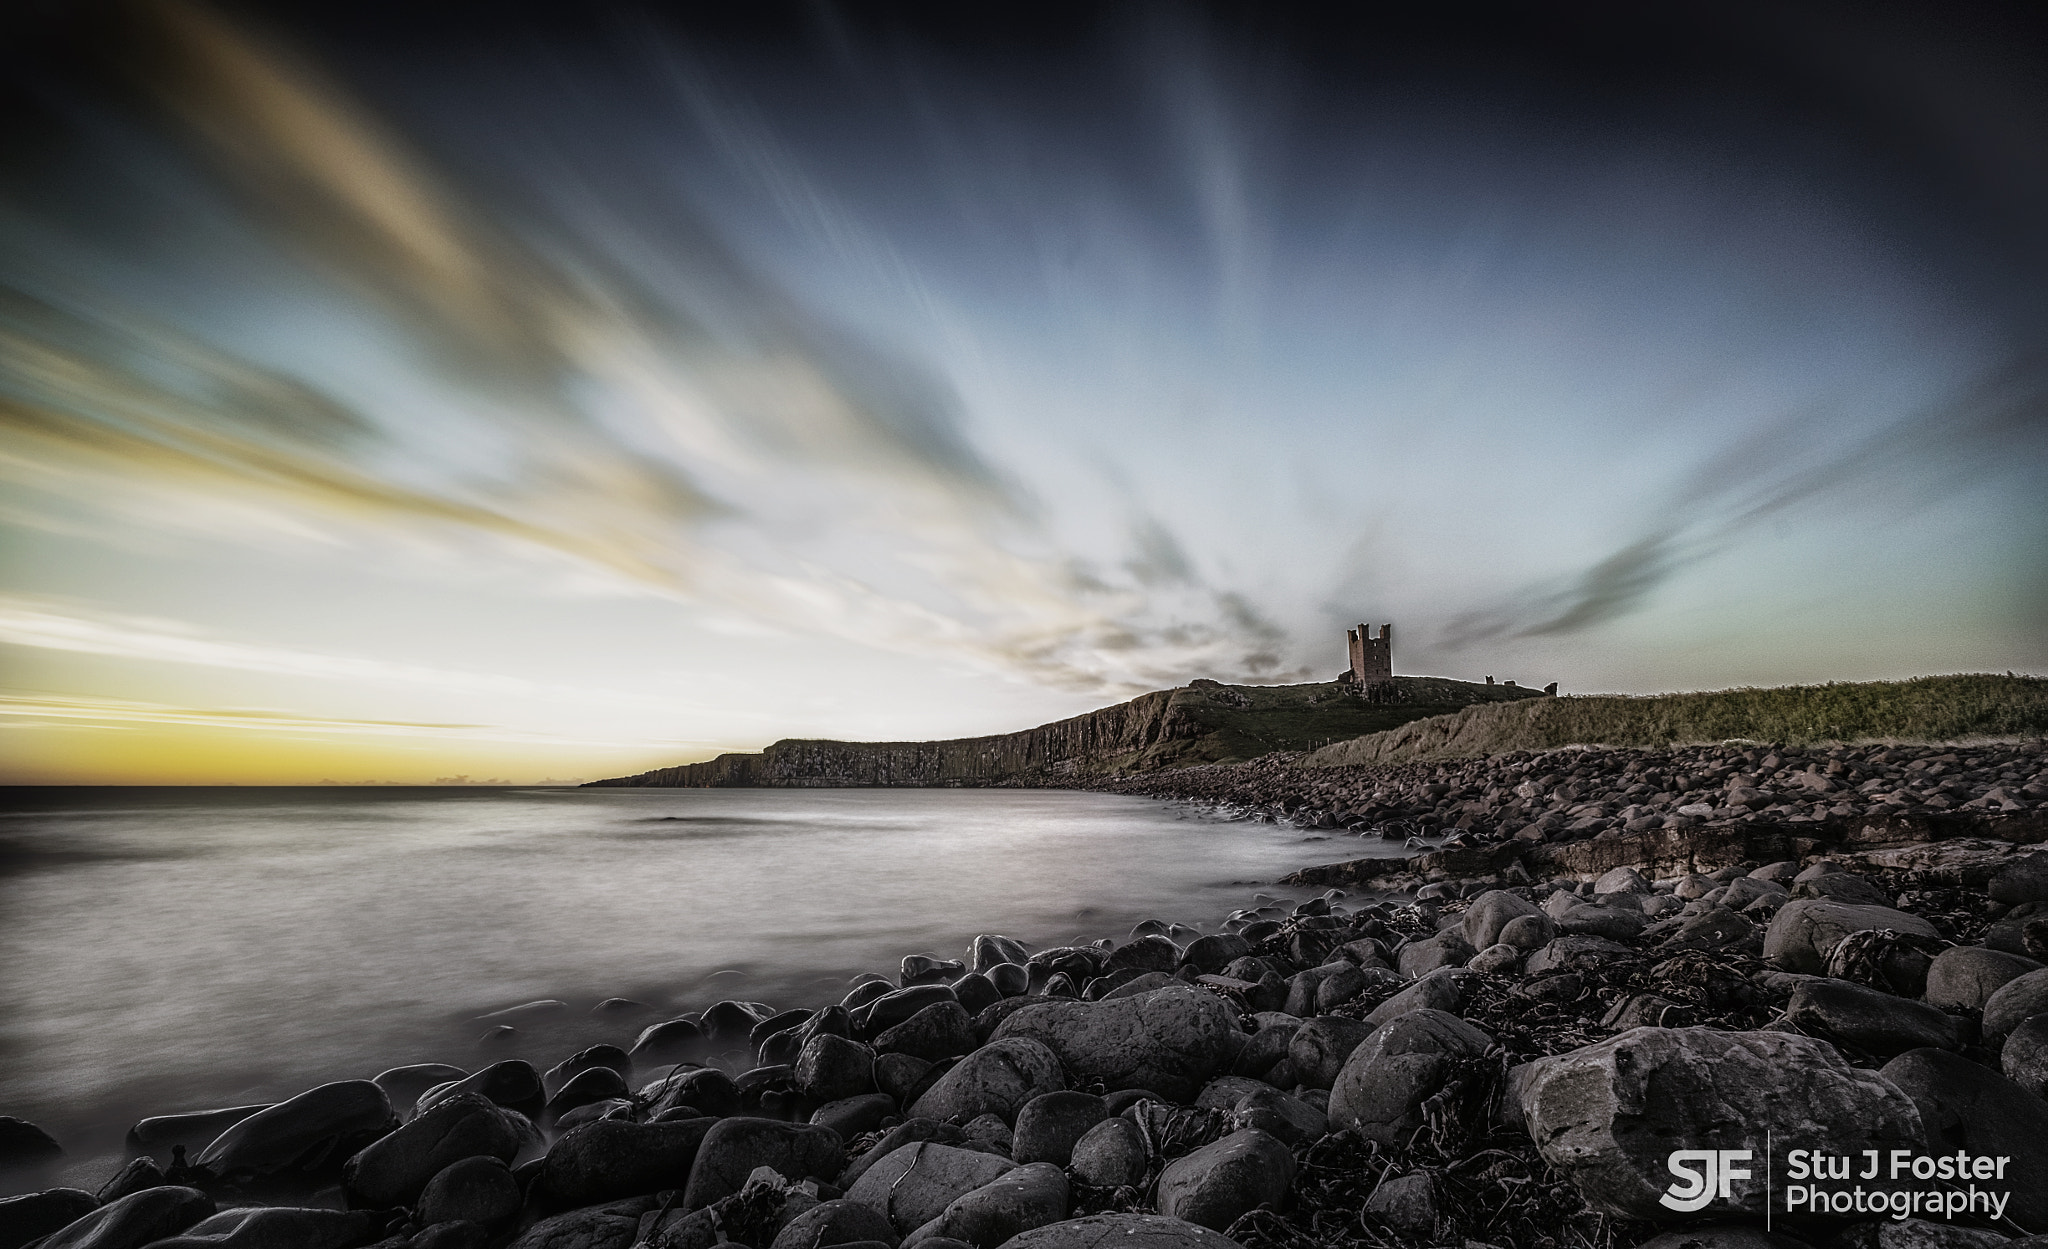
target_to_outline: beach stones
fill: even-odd
[[[679,1062],[697,1058],[708,1049],[708,1042],[699,1024],[692,1018],[676,1018],[648,1026],[640,1032],[631,1048],[629,1056],[633,1061],[653,1065]]]
[[[382,1229],[383,1218],[370,1212],[345,1212],[319,1208],[245,1207],[214,1213],[175,1237],[151,1242],[150,1249],[350,1249],[361,1244]]]
[[[1067,1214],[1068,1186],[1066,1175],[1059,1166],[1045,1161],[1018,1166],[973,1190],[954,1198],[939,1216],[914,1231],[905,1245],[930,1245],[937,1238],[961,1242],[979,1249],[995,1249],[1021,1232],[1058,1221]]]
[[[871,1241],[893,1248],[900,1241],[900,1234],[880,1210],[866,1203],[842,1198],[822,1202],[795,1215],[779,1231],[768,1249],[829,1249],[834,1246]]]
[[[1189,943],[1179,959],[1182,964],[1193,966],[1203,973],[1216,974],[1232,961],[1253,952],[1251,943],[1238,934],[1220,933],[1200,937]]]
[[[718,1120],[702,1138],[682,1198],[682,1207],[694,1211],[740,1191],[755,1168],[766,1166],[792,1181],[814,1178],[829,1180],[837,1177],[846,1164],[840,1136],[824,1127],[758,1118],[741,1117]]]
[[[1173,941],[1163,935],[1153,934],[1137,938],[1112,950],[1104,965],[1103,975],[1125,970],[1173,973],[1179,965],[1181,953]]]
[[[1307,1021],[1295,1029],[1288,1043],[1286,1057],[1300,1083],[1315,1088],[1331,1088],[1351,1053],[1375,1030],[1372,1024],[1337,1016],[1320,1016]]]
[[[658,1204],[650,1197],[581,1208],[540,1220],[513,1241],[509,1249],[628,1249],[637,1241],[641,1217]]]
[[[1022,966],[1029,960],[1029,953],[1022,944],[1006,936],[984,934],[976,937],[970,945],[967,961],[968,968],[975,972],[985,972],[998,964],[1009,963]]]
[[[944,1002],[958,1002],[950,986],[945,984],[927,984],[900,989],[886,993],[864,1006],[851,1011],[851,1021],[855,1036],[859,1038],[871,1038],[905,1021],[927,1007]]]
[[[519,1185],[503,1162],[491,1157],[470,1157],[449,1165],[427,1183],[417,1202],[418,1220],[423,1226],[456,1221],[470,1222],[489,1229],[509,1221],[520,1209],[522,1198]]]
[[[1080,1182],[1096,1187],[1113,1187],[1135,1185],[1142,1179],[1149,1165],[1150,1152],[1143,1132],[1132,1119],[1117,1116],[1095,1125],[1076,1142],[1070,1154],[1069,1170]]]
[[[1400,1015],[1373,1033],[1349,1055],[1331,1089],[1327,1115],[1337,1128],[1355,1128],[1364,1138],[1389,1146],[1407,1138],[1421,1122],[1420,1105],[1443,1087],[1456,1059],[1479,1057],[1492,1044],[1491,1037],[1452,1014],[1426,1009]]]
[[[100,1203],[93,1194],[74,1188],[56,1188],[0,1199],[0,1249],[17,1249],[66,1226],[94,1211]]]
[[[438,1102],[463,1093],[479,1093],[498,1105],[536,1118],[544,1108],[546,1096],[540,1073],[530,1064],[518,1059],[509,1059],[490,1065],[463,1079],[439,1086],[422,1095],[417,1109],[422,1113]]]
[[[1927,1002],[1937,1007],[1956,1007],[1980,1010],[1993,994],[2006,983],[2030,972],[2042,970],[2042,964],[2030,958],[1981,946],[1954,946],[1936,953],[1928,969],[1924,993]]]
[[[1960,1040],[1955,1020],[1933,1006],[1895,996],[1841,980],[1820,978],[1802,981],[1794,988],[1785,1017],[1804,1030],[1874,1054],[1889,1055],[1924,1047],[1955,1049]]]
[[[1462,967],[1477,951],[1457,929],[1450,929],[1423,940],[1411,942],[1401,947],[1396,956],[1399,972],[1403,977],[1416,978],[1440,969]]]
[[[2007,1217],[2023,1226],[2038,1227],[2048,1220],[2048,1154],[2039,1145],[2048,1138],[2048,1105],[1994,1071],[1955,1054],[1933,1049],[1918,1049],[1895,1057],[1881,1069],[1881,1076],[1899,1088],[1917,1108],[1928,1152],[1940,1154],[1962,1150],[1971,1155],[2008,1156],[2012,1160],[2003,1178],[2013,1193]]]
[[[1365,1024],[1376,1028],[1392,1019],[1415,1010],[1430,1009],[1456,1013],[1464,1004],[1470,974],[1458,969],[1446,968],[1427,974],[1407,988],[1387,999],[1365,1016]]]
[[[2007,1078],[2037,1097],[2048,1098],[2048,1015],[2037,1015],[2024,1021],[2009,1033],[2000,1054],[2001,1069]]]
[[[323,1084],[230,1125],[194,1161],[226,1182],[241,1187],[300,1187],[318,1184],[339,1175],[349,1156],[398,1126],[385,1092],[370,1080],[357,1080]]]
[[[799,1054],[794,1070],[795,1083],[805,1095],[819,1102],[832,1102],[874,1091],[876,1054],[869,1046],[841,1036],[821,1035],[812,1037]]]
[[[921,1009],[906,1020],[877,1034],[872,1043],[876,1053],[901,1052],[931,1061],[960,1056],[975,1048],[977,1042],[971,1018],[959,1001],[950,998]]]
[[[1242,1129],[1169,1163],[1159,1177],[1156,1202],[1159,1213],[1220,1231],[1226,1228],[1248,1209],[1283,1198],[1296,1168],[1290,1150],[1274,1136],[1256,1129]]]
[[[908,1234],[941,1215],[953,1201],[1016,1168],[1014,1162],[991,1154],[925,1141],[904,1145],[874,1163],[847,1189],[847,1198],[870,1206],[882,1212],[899,1232]]]
[[[172,1163],[175,1147],[183,1146],[189,1154],[196,1154],[228,1128],[269,1107],[271,1102],[210,1110],[144,1118],[130,1128],[125,1139],[126,1152],[131,1156],[148,1156],[164,1167]]]
[[[196,1189],[178,1186],[165,1186],[144,1190],[91,1211],[37,1243],[37,1249],[135,1249],[181,1233],[214,1213],[214,1200]]]
[[[1830,1153],[1857,1156],[1867,1149],[1917,1148],[1921,1135],[1921,1112],[1889,1078],[1848,1066],[1837,1051],[1824,1041],[1781,1032],[1724,1032],[1703,1028],[1637,1028],[1605,1042],[1532,1062],[1520,1079],[1522,1114],[1538,1150],[1596,1209],[1628,1218],[1664,1218],[1669,1210],[1659,1202],[1671,1180],[1665,1162],[1675,1140],[1697,1148],[1746,1148],[1768,1131],[1777,1139],[1807,1142]],[[1755,1186],[1736,1198],[1731,1209],[1761,1217],[1764,1192]]]
[[[2009,906],[2017,906],[2032,902],[2048,901],[2048,853],[2038,852],[2014,859],[1994,874],[1988,884],[1988,892],[1993,900]]]
[[[622,1085],[632,1077],[633,1063],[627,1052],[612,1044],[598,1044],[580,1051],[563,1060],[543,1075],[543,1089],[551,1096],[559,1092],[571,1081],[588,1070],[599,1068],[609,1069],[618,1075]]]
[[[555,1209],[593,1205],[684,1185],[690,1177],[704,1141],[718,1119],[696,1118],[644,1123],[612,1119],[581,1125],[564,1134],[549,1150],[534,1180],[534,1192]]]
[[[917,1099],[910,1112],[913,1116],[962,1123],[991,1112],[1006,1122],[1012,1121],[1020,1108],[1034,1097],[1066,1088],[1066,1070],[1052,1049],[1029,1036],[1004,1036],[999,1026],[996,1038],[955,1063]]]
[[[1130,998],[1110,998],[1095,1002],[1053,1002],[1023,1008],[1002,1022],[992,1034],[992,1040],[1032,1038],[1047,1047],[1077,1080],[1100,1080],[1107,1090],[1143,1089],[1175,1101],[1185,1101],[1226,1067],[1234,1051],[1232,1040],[1238,1030],[1230,1008],[1215,996],[1193,988],[1170,987]]]
[[[882,1120],[896,1113],[898,1106],[896,1099],[884,1093],[870,1093],[826,1103],[815,1110],[808,1119],[811,1124],[832,1129],[845,1141],[879,1128]]]
[[[391,1068],[375,1076],[372,1081],[384,1090],[393,1108],[404,1116],[412,1113],[420,1099],[428,1090],[463,1079],[470,1073],[466,1069],[442,1063],[420,1063]]]
[[[2048,968],[2016,977],[1998,988],[1986,1001],[1983,1009],[1982,1030],[1987,1041],[2004,1037],[2027,1018],[2048,1012]]]
[[[405,1125],[371,1143],[346,1161],[342,1172],[343,1184],[351,1202],[367,1209],[410,1205],[429,1181],[449,1164],[471,1157],[488,1157],[504,1163],[512,1162],[532,1129],[516,1116],[477,1093],[466,1093],[441,1101]]]
[[[1044,1162],[1064,1166],[1070,1161],[1074,1145],[1096,1125],[1109,1116],[1103,1099],[1082,1092],[1060,1091],[1041,1095],[1024,1104],[1017,1113],[1010,1153],[1013,1160],[1021,1164]]]
[[[1764,958],[1783,970],[1819,975],[1827,971],[1828,957],[1842,940],[1856,931],[1887,929],[1906,934],[1936,938],[1940,935],[1925,919],[1886,906],[1853,904],[1821,899],[1796,899],[1785,904],[1772,920],[1764,938]]]
[[[1536,905],[1514,894],[1499,890],[1491,890],[1470,901],[1462,918],[1461,929],[1465,942],[1477,951],[1501,942],[1501,931],[1512,921],[1524,917],[1548,919]]]
[[[1131,1213],[1109,1213],[1062,1221],[1024,1232],[1006,1242],[1002,1249],[1241,1249],[1235,1241],[1215,1230],[1177,1218]]]

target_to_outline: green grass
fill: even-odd
[[[1576,744],[1645,747],[1744,739],[1792,745],[1869,740],[1935,741],[2048,734],[2048,678],[1971,674],[1883,682],[1845,683],[1648,696],[1574,696],[1472,706],[1317,750],[1305,761],[1313,766],[1341,766],[1432,758],[1479,756],[1514,750],[1554,748]]]

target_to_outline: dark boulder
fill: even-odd
[[[1075,1143],[1097,1124],[1110,1116],[1102,1099],[1090,1094],[1073,1091],[1060,1091],[1041,1095],[1026,1103],[1017,1113],[1010,1153],[1013,1160],[1021,1164],[1048,1162],[1063,1167],[1069,1162]]]
[[[760,1118],[727,1118],[713,1124],[698,1149],[682,1199],[683,1208],[694,1211],[740,1191],[755,1168],[767,1166],[793,1182],[813,1178],[830,1181],[842,1171],[846,1162],[841,1138],[828,1128]]]
[[[195,1162],[226,1183],[251,1191],[308,1191],[338,1177],[349,1157],[399,1126],[384,1090],[369,1080],[356,1080],[324,1084],[259,1112],[230,1126],[201,1152]]]
[[[1892,1055],[1923,1047],[1956,1049],[1961,1041],[1955,1020],[1935,1007],[1841,980],[1820,978],[1802,981],[1793,990],[1785,1018],[1803,1030],[1876,1055]]]
[[[522,1124],[518,1116],[477,1093],[466,1093],[441,1101],[407,1124],[373,1142],[348,1159],[342,1173],[344,1188],[352,1205],[376,1209],[410,1205],[435,1175],[454,1162],[473,1157],[488,1157],[508,1165],[515,1158],[531,1128]]]
[[[917,1099],[910,1109],[912,1116],[963,1123],[983,1114],[993,1113],[1006,1122],[1012,1122],[1019,1108],[1036,1096],[1066,1088],[1067,1075],[1057,1055],[1043,1043],[1029,1036],[998,1036],[951,1067]]]
[[[1159,1177],[1156,1202],[1159,1213],[1220,1231],[1227,1228],[1243,1213],[1263,1204],[1279,1202],[1294,1177],[1295,1165],[1292,1153],[1276,1137],[1255,1129],[1244,1128],[1169,1163]]]
[[[2005,1216],[2023,1226],[2038,1227],[2048,1222],[2048,1152],[2040,1147],[2048,1138],[2048,1105],[1990,1069],[1949,1052],[1931,1048],[1910,1051],[1891,1060],[1879,1073],[1906,1094],[1918,1109],[1928,1152],[1939,1155],[1961,1150],[1971,1155],[2008,1156],[2012,1160],[2003,1178],[2013,1195]]]
[[[1235,1052],[1234,1040],[1240,1035],[1231,1009],[1215,996],[1191,987],[1172,987],[1129,998],[1108,998],[1092,1003],[1076,1001],[1042,1003],[1015,1012],[994,1030],[991,1041],[1030,1038],[1049,1048],[1076,1081],[1101,1081],[1105,1090],[1144,1089],[1179,1102],[1193,1096],[1208,1080],[1225,1069]]]
[[[608,1120],[582,1125],[566,1133],[549,1150],[533,1182],[534,1195],[550,1208],[560,1209],[600,1204],[682,1186],[691,1176],[705,1139],[716,1123],[741,1121],[698,1118],[647,1123]]]
[[[418,1108],[422,1113],[433,1105],[463,1093],[479,1093],[499,1105],[532,1118],[537,1117],[545,1106],[546,1096],[539,1072],[524,1060],[508,1059],[491,1065],[463,1079],[430,1091],[422,1096]]]
[[[189,1187],[167,1186],[142,1191],[92,1211],[36,1243],[34,1249],[136,1249],[179,1234],[215,1213],[214,1201],[205,1194]]]

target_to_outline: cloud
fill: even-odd
[[[645,742],[599,741],[515,730],[489,725],[318,717],[262,709],[192,708],[149,702],[46,694],[26,695],[0,694],[0,727],[25,727],[46,722],[82,722],[99,728],[160,725],[280,734],[417,737],[589,747],[644,748]]]
[[[1959,493],[1990,487],[2038,491],[2040,469],[2048,462],[2048,354],[2013,358],[1987,371],[1952,394],[1833,453],[1809,454],[1820,433],[1813,413],[1784,417],[1708,459],[1656,510],[1657,524],[1579,573],[1554,581],[1537,583],[1449,621],[1443,640],[1454,649],[1505,637],[1537,637],[1579,633],[1645,609],[1662,586],[1784,514],[1852,497],[1865,509],[1908,512]],[[2048,585],[2048,569],[2037,565],[2012,568],[2013,580],[2035,587]]]

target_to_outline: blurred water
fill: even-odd
[[[792,1007],[836,1000],[858,971],[890,972],[908,952],[960,957],[976,932],[1003,932],[1039,946],[1125,933],[1142,917],[1213,925],[1255,890],[1296,867],[1369,853],[1366,842],[1316,839],[1291,826],[1236,822],[1155,800],[1063,791],[893,790],[24,789],[8,792],[0,824],[0,960],[7,1008],[0,1015],[0,1111],[43,1123],[77,1156],[112,1147],[140,1115],[278,1098],[325,1080],[365,1077],[399,1063],[434,1060],[470,1067],[516,1055],[545,1065],[596,1039],[628,1043],[638,1025],[727,996]],[[543,997],[565,1000],[573,1009],[485,1050],[479,1014]],[[643,1001],[661,1013],[600,1024],[588,1008],[613,994]]]

